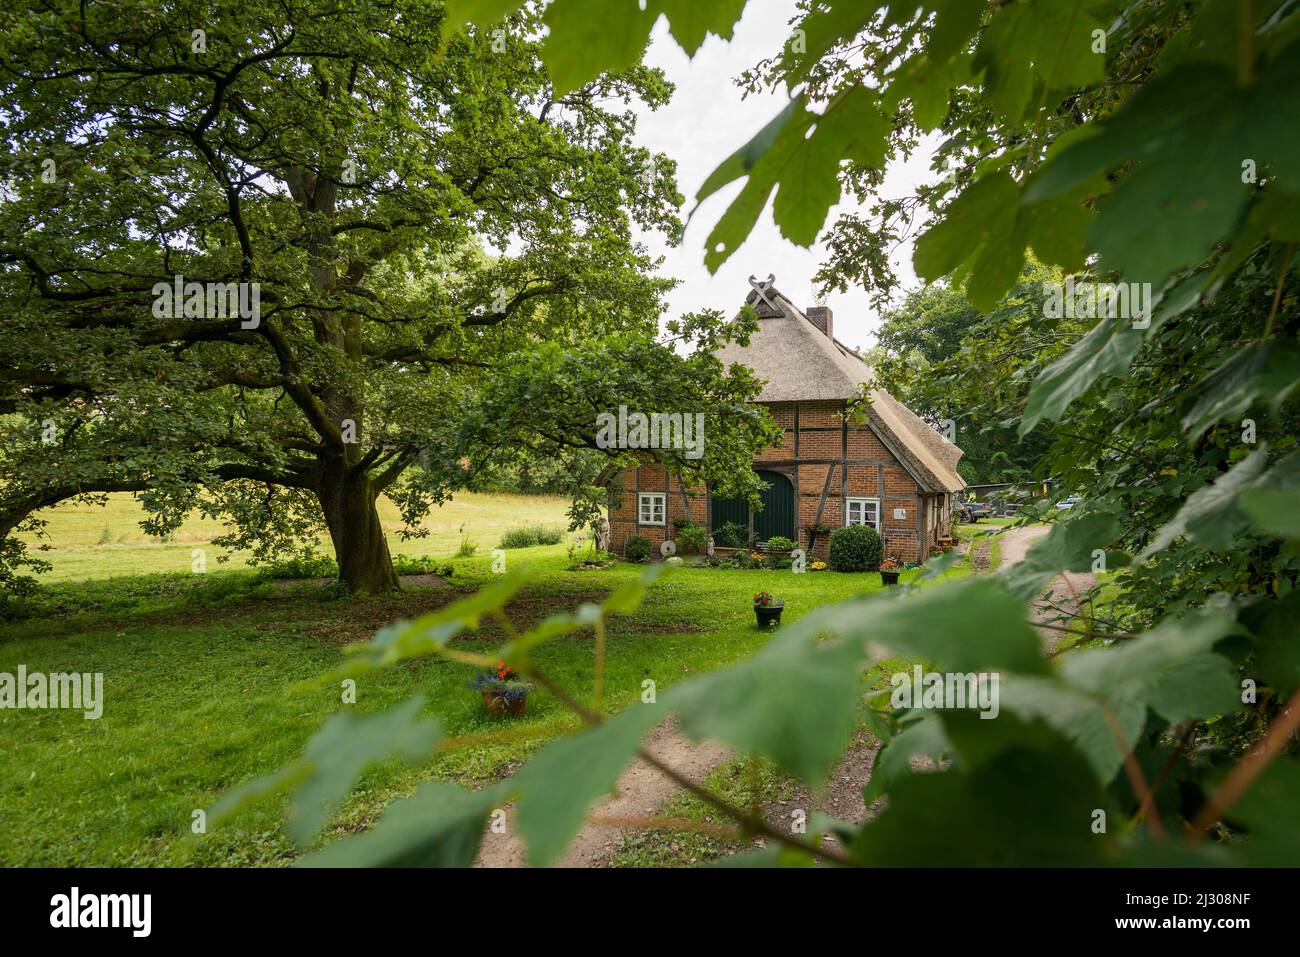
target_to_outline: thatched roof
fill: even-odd
[[[862,399],[871,372],[858,354],[816,327],[799,308],[771,285],[765,285],[763,297],[752,289],[745,302],[756,308],[760,324],[746,348],[730,342],[716,353],[725,364],[738,363],[748,367],[764,382],[759,402],[779,402]],[[865,416],[873,430],[925,489],[935,492],[958,492],[966,486],[955,468],[963,452],[885,391],[877,389],[866,392]]]
[[[730,342],[716,354],[725,364],[736,362],[749,367],[765,382],[759,401],[774,402],[849,399],[861,394],[861,386],[870,378],[867,366],[846,348],[820,331],[778,290],[769,287],[765,290],[767,298],[779,311],[775,310],[752,290],[745,303],[755,306],[760,318],[759,327],[746,348]]]
[[[944,491],[954,493],[964,489],[966,484],[957,471],[957,465],[963,454],[962,450],[913,413],[886,391],[877,388],[869,393],[869,404],[866,410],[868,419],[882,440],[909,469],[922,485],[935,492]]]

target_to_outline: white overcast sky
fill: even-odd
[[[715,166],[756,133],[787,102],[785,93],[751,96],[744,100],[733,81],[742,71],[775,52],[788,36],[795,0],[751,0],[729,43],[710,36],[692,61],[672,39],[662,18],[656,26],[646,63],[661,68],[677,89],[670,103],[655,113],[640,107],[637,139],[643,146],[672,156],[678,164],[678,187],[687,200],[682,216],[694,206],[694,194]],[[662,272],[683,282],[670,296],[670,317],[709,307],[730,314],[738,309],[749,289],[747,277],[776,274],[776,286],[801,308],[814,303],[812,277],[825,256],[822,248],[801,249],[782,238],[771,216],[771,201],[745,244],[712,276],[703,264],[704,242],[713,225],[743,186],[738,181],[710,198],[693,220],[680,247],[670,248],[657,236],[645,237],[652,250],[666,256]],[[836,338],[854,347],[870,347],[878,320],[861,288],[845,294],[832,293],[825,302],[833,309]],[[888,170],[882,193],[887,196],[911,195],[916,183],[931,180],[929,151],[923,149]],[[914,285],[910,243],[895,252],[894,263],[905,286]]]

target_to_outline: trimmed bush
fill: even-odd
[[[628,538],[624,546],[624,557],[630,561],[640,562],[648,560],[651,551],[651,542],[646,536],[635,534]]]
[[[798,547],[798,543],[788,537],[782,536],[774,536],[767,541],[766,546],[769,551],[776,552],[788,552],[793,550]]]
[[[564,536],[564,530],[560,528],[550,528],[540,525],[533,525],[507,530],[502,537],[499,547],[505,549],[522,548],[543,545],[552,545],[560,543]]]
[[[829,550],[830,565],[834,570],[842,572],[859,572],[877,569],[882,559],[883,549],[881,538],[874,529],[864,525],[853,525],[838,529],[831,536]]]

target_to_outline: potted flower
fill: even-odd
[[[808,566],[811,572],[817,572],[826,570],[828,566],[826,562],[818,560],[815,560]]]
[[[517,716],[525,713],[528,695],[533,689],[533,684],[520,680],[517,673],[510,666],[499,660],[496,667],[476,676],[469,684],[472,689],[481,692],[485,708],[492,714],[499,716]]]
[[[759,629],[766,629],[771,623],[779,624],[784,602],[780,599],[775,599],[769,592],[762,591],[753,595],[754,607]]]
[[[902,567],[895,559],[891,558],[882,562],[879,566],[882,582],[885,585],[897,585]]]

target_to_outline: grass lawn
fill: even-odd
[[[226,789],[293,759],[324,718],[341,707],[338,688],[291,689],[339,664],[346,644],[370,638],[377,627],[445,604],[489,580],[491,556],[455,559],[451,587],[410,589],[397,596],[339,601],[333,589],[302,582],[278,583],[253,570],[126,577],[49,585],[31,604],[31,617],[0,626],[0,671],[103,672],[104,717],[87,721],[79,711],[0,711],[0,846],[0,865],[284,865],[297,855],[282,831],[286,802],[273,798],[198,840],[188,837],[192,811],[210,806]],[[683,568],[659,580],[638,612],[610,620],[605,707],[611,713],[635,701],[647,676],[661,686],[746,657],[767,640],[755,627],[750,595],[765,589],[785,599],[787,621],[829,602],[881,588],[878,575]],[[473,786],[507,774],[538,745],[577,726],[567,709],[542,691],[530,697],[527,716],[505,723],[489,717],[467,685],[471,668],[440,660],[412,662],[359,680],[357,712],[379,711],[420,692],[449,735],[462,738],[421,766],[387,765],[370,770],[325,833],[328,839],[367,826],[388,802],[432,777]],[[511,562],[528,561],[533,578],[508,610],[517,626],[600,597],[641,572],[624,562],[605,569],[572,571],[563,545],[510,551]],[[547,674],[577,697],[590,696],[593,656],[590,634],[578,634],[543,647],[537,659]],[[495,625],[458,641],[479,651],[503,640]],[[488,741],[463,738],[504,729],[508,735]]]
[[[158,572],[189,572],[193,549],[203,548],[209,570],[247,568],[247,555],[210,546],[211,540],[226,531],[221,522],[195,514],[166,542],[145,534],[138,525],[145,513],[131,494],[112,494],[105,506],[63,503],[40,514],[48,523],[45,543],[49,550],[35,553],[53,565],[53,571],[41,577],[41,581],[65,581],[127,576]],[[463,493],[428,515],[422,526],[430,532],[427,537],[404,541],[396,534],[401,522],[396,507],[386,499],[380,499],[381,516],[393,554],[447,556],[456,553],[463,536],[476,543],[481,553],[496,547],[505,529],[535,524],[566,528],[568,500],[561,497]],[[32,535],[19,536],[32,547],[43,543]],[[322,551],[332,555],[327,536],[320,538]]]

